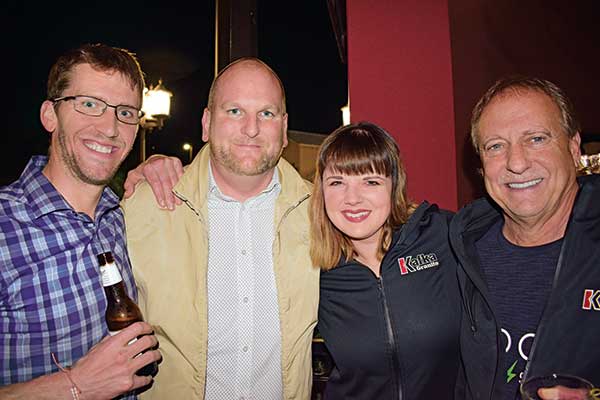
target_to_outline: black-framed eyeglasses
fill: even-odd
[[[126,105],[112,105],[100,99],[91,96],[79,95],[73,96],[66,96],[50,100],[55,103],[62,101],[69,101],[73,100],[73,104],[75,111],[87,115],[97,117],[103,115],[108,107],[114,108],[117,120],[126,124],[133,125],[138,124],[144,115],[143,111],[134,107]]]

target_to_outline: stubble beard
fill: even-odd
[[[283,151],[282,140],[280,140],[279,145],[280,150],[277,154],[273,155],[263,152],[258,160],[251,165],[244,165],[244,163],[238,159],[229,151],[224,147],[218,145],[211,141],[209,143],[211,153],[215,160],[236,175],[247,176],[253,176],[260,175],[274,168],[279,160]]]
[[[62,161],[74,177],[87,184],[98,186],[107,186],[119,168],[119,164],[104,178],[100,178],[92,176],[81,168],[80,162],[77,159],[76,155],[68,149],[66,136],[63,130],[60,127],[57,132]]]

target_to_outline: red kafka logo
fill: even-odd
[[[600,290],[589,289],[585,289],[584,291],[582,309],[587,310],[591,310],[600,311]]]
[[[409,256],[403,257],[398,259],[399,268],[400,268],[401,275],[406,275],[406,274],[438,266],[439,264],[437,256],[434,252],[429,254],[420,254],[416,256]]]

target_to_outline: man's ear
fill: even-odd
[[[576,167],[579,168],[579,164],[581,155],[581,138],[579,132],[577,132],[569,141],[569,149],[571,153]]]
[[[287,147],[288,143],[288,115],[286,112],[283,117],[283,148]]]
[[[210,117],[210,110],[207,108],[205,108],[203,113],[202,122],[202,139],[204,142],[208,142],[209,138]]]
[[[46,130],[50,133],[54,132],[58,124],[57,117],[54,106],[54,103],[48,100],[47,100],[42,103],[40,110],[40,119],[42,124]]]

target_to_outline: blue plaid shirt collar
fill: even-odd
[[[56,189],[53,185],[42,172],[48,161],[48,157],[44,156],[33,156],[29,161],[19,179],[22,184],[22,199],[30,208],[30,215],[36,219],[50,213],[64,211],[73,211],[72,207]],[[119,207],[119,197],[106,185],[96,209],[95,214],[96,219],[100,218],[104,213]]]

